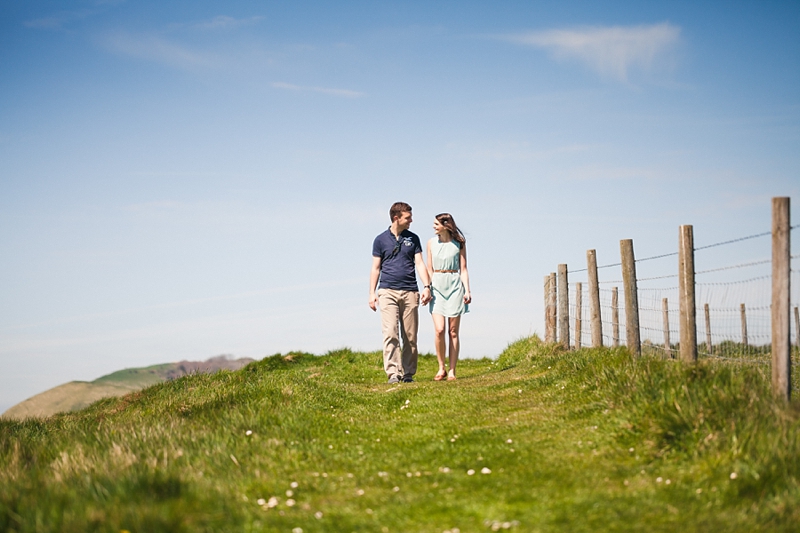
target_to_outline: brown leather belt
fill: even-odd
[[[457,273],[460,271],[456,270],[434,270],[434,273]]]

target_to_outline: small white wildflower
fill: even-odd
[[[387,477],[388,475],[388,473],[384,471],[380,471],[379,473],[378,471],[378,476],[381,477]]]
[[[327,478],[328,476],[329,475],[325,472],[323,472],[322,475],[323,478]]]
[[[489,468],[485,467],[481,469],[481,473],[484,474],[491,474],[491,470]]]
[[[366,511],[367,514],[373,514],[373,510],[371,508],[367,508]]]
[[[410,400],[407,399],[405,402],[406,405],[410,404]]]
[[[380,438],[378,438],[377,437],[376,442],[380,442]]]
[[[292,490],[286,490],[285,494],[286,494],[287,497],[292,497],[294,493],[293,492]]]
[[[397,486],[395,486],[392,490],[395,492],[399,492],[400,490],[401,489]]]
[[[454,443],[456,440],[455,438],[452,438],[451,437],[450,442]]]
[[[407,472],[406,476],[409,478],[410,478],[414,475],[410,472]]]
[[[636,450],[632,447],[630,449],[629,447],[629,452],[632,453]]]
[[[511,523],[509,522],[503,522],[502,525],[502,529],[509,529],[511,527]]]
[[[353,478],[355,476],[351,473],[347,473],[347,477],[349,478]]]
[[[328,447],[329,449],[333,449],[333,445],[329,445]]]
[[[277,506],[279,502],[277,498],[278,497],[271,497],[266,504],[268,508],[272,508]]]
[[[345,433],[348,434],[350,433],[349,430],[346,430]]]
[[[252,430],[248,430],[245,432],[246,436],[249,436],[253,434]]]
[[[299,527],[297,527],[292,529],[292,533],[303,533],[303,529]]]
[[[316,511],[314,515],[317,520],[318,518],[318,520],[323,518],[323,513],[319,511]]]
[[[450,468],[445,466],[446,467],[441,467],[440,466],[439,471],[443,473],[448,473],[450,472]]]
[[[702,492],[702,490],[703,489],[700,488],[696,489],[696,493],[699,494],[703,493]]]
[[[418,471],[413,474],[417,477],[420,477],[421,476],[421,472]]]
[[[264,505],[266,502],[267,501],[263,498],[259,498],[257,501],[257,504],[260,506]]]
[[[290,498],[291,499],[287,499],[285,503],[287,507],[292,507],[296,504],[295,500]]]
[[[730,479],[733,480],[737,479],[738,475],[736,472],[732,472],[730,475]]]
[[[471,476],[475,474],[475,470],[474,469],[470,469],[467,471],[467,475]]]
[[[626,481],[625,479],[623,483],[625,486],[629,486],[629,482],[626,478]]]
[[[363,496],[365,492],[363,489],[358,489],[356,492],[357,495],[359,496]]]
[[[511,444],[513,442],[512,439],[507,439],[506,443]]]
[[[671,480],[670,479],[666,479],[668,480],[665,480],[665,484],[667,485],[671,484]]]
[[[657,483],[661,483],[663,480],[663,478],[661,477],[657,477],[656,480]]]
[[[520,393],[522,393],[522,389],[518,389],[518,393],[522,394]]]
[[[293,489],[298,487],[300,485],[295,481],[294,481],[290,483],[290,487],[293,488]]]

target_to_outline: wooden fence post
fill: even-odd
[[[562,344],[563,348],[568,350],[570,347],[569,322],[569,309],[568,286],[567,264],[559,264],[557,277],[558,287],[558,341]]]
[[[706,336],[706,347],[708,356],[713,356],[713,347],[711,334],[710,317],[710,311],[709,304],[705,302],[704,307],[705,322]]]
[[[596,250],[587,250],[587,263],[589,290],[589,302],[590,316],[591,338],[592,347],[603,347],[602,330],[601,309],[600,302],[596,255]]]
[[[795,306],[794,310],[795,326],[796,346],[800,349],[800,313],[797,306]]]
[[[670,338],[668,307],[668,298],[663,298],[662,301],[663,328],[664,334],[664,338],[665,358],[669,359],[672,358],[672,354]]]
[[[746,312],[746,307],[744,303],[740,303],[741,327],[742,343],[745,348],[749,348],[747,327]]]
[[[550,309],[550,314],[548,315],[549,327],[551,338],[550,342],[557,343],[557,288],[556,273],[550,273],[549,278],[549,288],[548,305]]]
[[[552,334],[550,327],[550,315],[551,311],[550,304],[550,274],[544,276],[544,310],[545,332],[545,337],[544,339],[546,343],[553,343]]]
[[[619,315],[618,292],[618,287],[612,287],[612,297],[611,301],[612,311],[612,347],[619,347],[620,334],[619,333]]]
[[[575,330],[575,340],[574,344],[577,351],[581,348],[582,322],[582,283],[578,282],[576,285],[576,307]]]
[[[790,297],[791,239],[790,212],[790,197],[777,197],[772,199],[772,294],[771,317],[772,349],[772,381],[773,391],[776,396],[788,402],[791,397],[791,386]]]
[[[696,320],[695,295],[695,280],[693,234],[693,227],[689,225],[682,225],[679,229],[679,298],[680,318],[679,322],[680,328],[680,358],[684,361],[697,361],[697,353]]]
[[[639,325],[638,300],[635,261],[632,239],[620,240],[620,247],[625,303],[626,325],[626,339],[628,348],[635,357],[641,356],[641,349]]]

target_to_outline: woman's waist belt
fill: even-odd
[[[434,270],[434,273],[457,273],[460,271],[456,270]]]

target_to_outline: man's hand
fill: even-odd
[[[369,299],[368,304],[370,308],[374,311],[377,311],[378,299],[377,295],[373,293],[371,293]]]
[[[421,295],[421,304],[423,305],[427,305],[430,301],[432,298],[430,289],[427,287],[425,287],[422,292]]]

